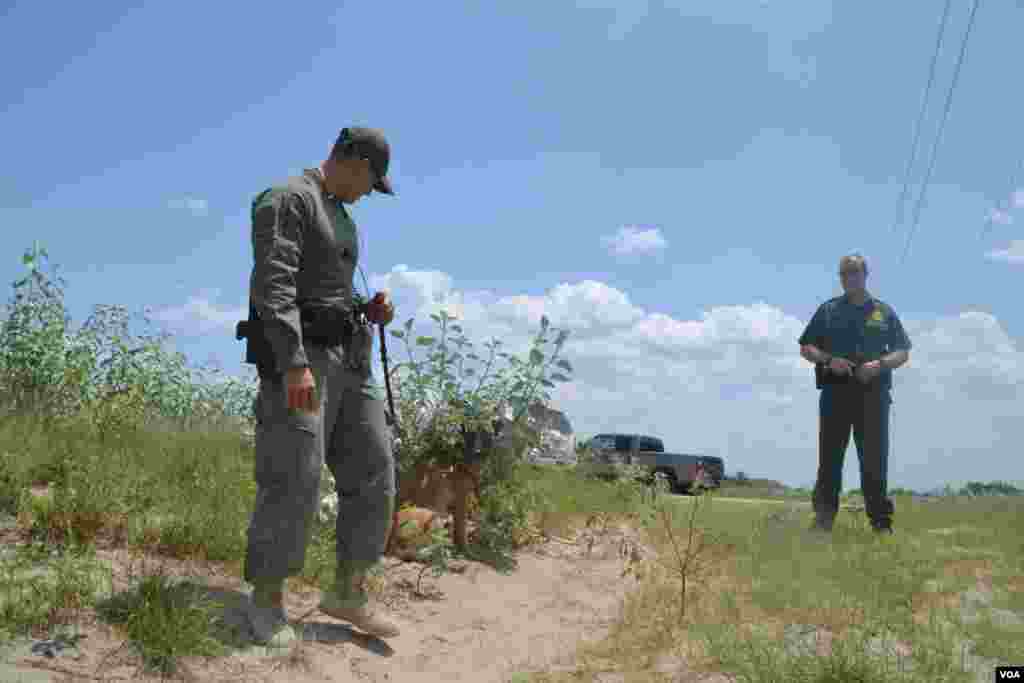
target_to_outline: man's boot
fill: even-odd
[[[346,621],[365,633],[381,638],[392,638],[399,636],[399,630],[396,625],[385,618],[370,604],[369,597],[362,586],[366,571],[346,571],[339,567],[336,583],[334,590],[323,593],[318,607],[321,612],[342,621]]]
[[[289,623],[283,605],[283,595],[285,583],[282,579],[255,584],[246,607],[246,613],[255,641],[273,648],[287,648],[298,637]]]

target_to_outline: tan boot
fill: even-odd
[[[393,638],[400,635],[400,631],[394,623],[385,618],[368,605],[357,607],[341,606],[332,604],[329,593],[319,605],[320,611],[336,619],[347,622],[365,633],[381,638]]]
[[[323,593],[318,608],[321,612],[339,620],[348,622],[363,632],[381,638],[396,638],[400,632],[396,625],[388,620],[369,604],[369,598],[362,586],[363,574],[357,574],[349,580],[340,575],[335,590]]]

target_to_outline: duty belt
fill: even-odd
[[[312,344],[323,347],[350,346],[357,325],[362,314],[350,309],[334,306],[310,305],[300,306],[300,322],[304,339]],[[263,322],[259,318],[254,306],[250,305],[250,313],[249,320],[238,322],[236,328],[236,340],[247,339],[246,363],[257,365],[261,376],[276,374],[274,370],[273,352],[262,331]]]

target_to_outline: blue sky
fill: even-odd
[[[820,301],[840,293],[836,265],[843,253],[860,249],[873,267],[868,288],[898,310],[916,346],[910,364],[896,375],[891,482],[920,488],[968,480],[1024,480],[1019,444],[1024,438],[1024,317],[1018,300],[1024,263],[1024,176],[1010,182],[1024,155],[1019,133],[1024,97],[1015,83],[1024,51],[1015,32],[1023,11],[1012,0],[988,0],[978,13],[919,227],[901,265],[910,219],[892,230],[942,8],[940,2],[860,6],[852,3],[707,2],[590,0],[585,2],[402,4],[400,11],[375,3],[306,3],[301,10],[260,11],[236,3],[108,4],[62,10],[59,23],[44,5],[15,2],[0,19],[0,59],[19,68],[6,70],[1,118],[0,217],[5,236],[0,276],[8,284],[21,274],[20,255],[38,239],[68,282],[67,304],[76,327],[98,303],[148,308],[195,365],[216,357],[227,373],[250,376],[232,327],[246,309],[252,257],[247,209],[252,196],[275,181],[321,161],[341,126],[358,123],[383,128],[392,144],[396,198],[370,197],[352,209],[364,237],[364,269],[373,287],[390,287],[402,318],[460,305],[470,333],[479,343],[494,333],[521,344],[542,313],[574,330],[566,352],[579,371],[557,399],[580,434],[634,430],[660,434],[671,450],[719,454],[729,468],[798,485],[812,482],[816,463],[816,409],[811,370],[797,355],[796,337]],[[953,2],[913,177],[919,184],[929,157],[972,3]],[[850,446],[844,484],[858,486],[856,455]],[[985,217],[1002,209],[983,239]]]

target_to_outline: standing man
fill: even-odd
[[[815,530],[830,531],[838,510],[844,457],[852,427],[860,465],[861,482],[867,514],[875,531],[891,534],[894,508],[887,494],[889,411],[891,401],[892,371],[908,361],[911,344],[895,311],[888,305],[865,291],[868,265],[862,256],[854,254],[840,259],[839,273],[844,295],[827,301],[819,307],[800,338],[801,356],[815,365],[820,390],[819,465],[813,500]]]
[[[320,601],[319,610],[380,638],[397,636],[398,628],[371,609],[362,582],[367,570],[380,559],[390,527],[395,491],[393,456],[385,419],[385,408],[370,371],[374,324],[388,325],[395,313],[385,291],[363,304],[353,295],[353,277],[360,252],[356,226],[344,207],[375,191],[393,195],[387,172],[391,148],[378,130],[353,127],[342,130],[326,161],[259,194],[252,205],[252,235],[255,264],[251,280],[251,320],[257,322],[249,346],[259,348],[260,385],[255,404],[255,472],[257,495],[248,533],[244,579],[254,586],[247,615],[257,641],[284,647],[296,638],[282,606],[286,579],[301,572],[319,503],[321,472],[325,461],[335,478],[338,496],[336,584]]]

